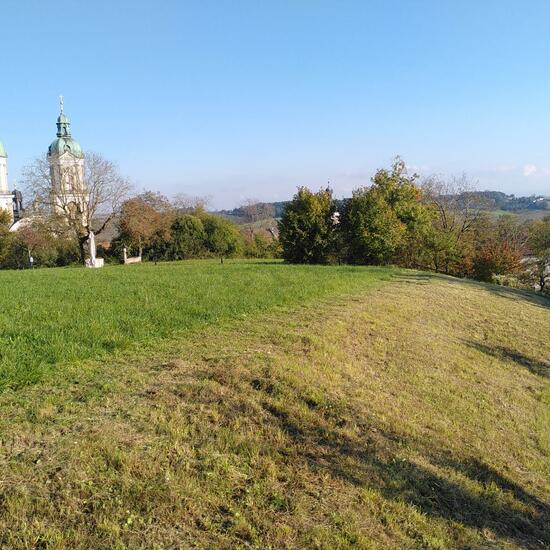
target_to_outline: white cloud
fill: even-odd
[[[526,178],[527,177],[534,175],[537,171],[537,169],[536,165],[532,164],[525,164],[523,168],[523,174]]]

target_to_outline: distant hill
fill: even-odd
[[[289,201],[281,201],[277,202],[260,202],[250,205],[237,207],[237,208],[226,210],[222,210],[214,212],[225,217],[232,218],[238,223],[247,223],[253,221],[250,211],[251,208],[255,208],[259,215],[262,211],[266,214],[270,214],[264,217],[260,217],[257,219],[280,218],[282,215],[285,207]]]
[[[550,196],[534,195],[521,197],[517,197],[513,194],[509,195],[501,192],[493,191],[482,191],[475,194],[481,196],[489,202],[488,210],[501,210],[507,212],[514,212],[526,210],[546,210],[550,212]]]
[[[535,195],[519,197],[496,191],[477,191],[472,193],[485,200],[487,204],[485,209],[498,215],[510,213],[521,215],[527,218],[535,218],[543,216],[546,211],[550,215],[550,196]],[[279,201],[277,202],[259,202],[242,206],[232,209],[221,210],[214,213],[225,217],[239,224],[244,224],[281,217],[289,201]],[[346,199],[337,201],[341,208]],[[465,197],[471,193],[464,193]]]

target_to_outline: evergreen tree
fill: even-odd
[[[200,257],[206,253],[206,234],[203,222],[199,217],[189,214],[185,214],[176,218],[171,228],[171,241],[169,251],[169,258],[176,260]]]
[[[279,239],[282,246],[282,255],[285,260],[292,263],[306,263],[310,264],[325,263],[329,261],[331,253],[335,228],[333,220],[335,209],[332,197],[332,191],[328,188],[315,193],[305,187],[300,187],[292,201],[288,203],[279,222]]]

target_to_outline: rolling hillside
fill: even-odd
[[[84,351],[77,346],[85,318],[69,308],[57,338],[68,341],[70,362],[54,356],[41,376],[35,371],[48,361],[31,363],[34,375],[24,379],[25,358],[11,351],[4,358],[4,383],[0,406],[0,548],[544,548],[550,544],[550,303],[534,294],[417,272],[363,268],[299,267],[269,264],[199,262],[162,265],[153,281],[147,276],[154,266],[112,267],[101,274],[105,295],[95,293],[101,306],[118,299],[105,317],[105,333],[123,346]],[[83,270],[48,270],[20,283],[32,287],[25,305],[42,309],[86,275]],[[48,349],[48,316],[38,316],[26,331],[37,355]],[[122,297],[142,288],[140,319],[149,332],[146,336],[132,325],[131,307]],[[212,314],[220,298],[244,285],[249,292],[232,296]],[[200,282],[208,274],[210,292],[201,292]],[[116,307],[126,315],[119,324]],[[178,331],[191,317],[197,321]],[[183,297],[190,287],[192,300]],[[161,283],[173,279],[172,288]]]

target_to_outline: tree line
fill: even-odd
[[[224,217],[207,212],[204,199],[190,198],[180,195],[171,201],[160,193],[146,192],[129,199],[123,204],[117,222],[118,235],[112,242],[112,253],[117,255],[122,246],[127,246],[137,254],[147,259],[156,261],[216,257],[222,262],[224,258],[238,256],[263,258],[280,256],[279,243],[272,234],[265,230],[240,227]]]
[[[355,189],[350,199],[335,201],[330,188],[315,192],[302,186],[286,208],[279,223],[279,234],[283,259],[293,263],[344,263],[368,265],[392,264],[516,286],[535,286],[542,291],[547,290],[550,277],[550,217],[534,222],[526,222],[510,215],[493,218],[487,211],[486,197],[472,190],[465,176],[447,183],[433,178],[420,182],[418,174],[408,174],[404,161],[397,157],[390,169],[379,169],[372,179],[372,186]]]
[[[18,222],[16,231],[10,231],[11,218],[8,212],[0,210],[0,268],[27,268],[32,257],[34,266],[47,267],[83,264],[86,258],[89,235],[93,232],[98,247],[97,254],[108,262],[122,261],[124,246],[131,253],[153,261],[216,257],[222,260],[234,256],[263,258],[280,256],[279,244],[274,232],[261,228],[244,228],[233,223],[224,217],[206,212],[206,200],[190,198],[180,195],[171,200],[159,193],[147,191],[132,197],[130,182],[120,174],[115,164],[94,153],[87,153],[85,157],[83,186],[86,191],[82,201],[74,201],[74,191],[67,192],[64,186],[53,186],[47,158],[38,158],[24,169],[25,195],[27,202],[24,218]],[[241,207],[255,220],[262,213],[251,201]]]
[[[370,265],[392,264],[504,284],[534,286],[544,291],[550,286],[550,218],[530,223],[510,215],[495,217],[490,216],[491,198],[486,193],[476,192],[465,177],[447,181],[431,178],[421,181],[417,174],[409,174],[403,161],[397,158],[389,169],[378,169],[369,186],[356,188],[349,199],[336,200],[330,188],[315,192],[302,186],[290,202],[284,203],[279,221],[267,227],[257,222],[276,213],[269,204],[246,201],[239,209],[239,215],[249,224],[237,226],[227,218],[207,211],[206,201],[180,195],[171,200],[159,193],[147,191],[130,197],[130,183],[118,173],[114,164],[93,153],[85,157],[85,184],[89,194],[85,208],[75,210],[73,205],[53,192],[47,162],[41,158],[26,169],[27,215],[14,233],[9,231],[9,215],[0,211],[0,267],[26,268],[32,255],[37,266],[60,266],[84,262],[88,236],[93,232],[99,245],[97,254],[108,262],[120,262],[125,246],[129,253],[154,261],[215,257],[221,260],[228,257],[284,258],[287,262],[325,264],[344,263]]]

